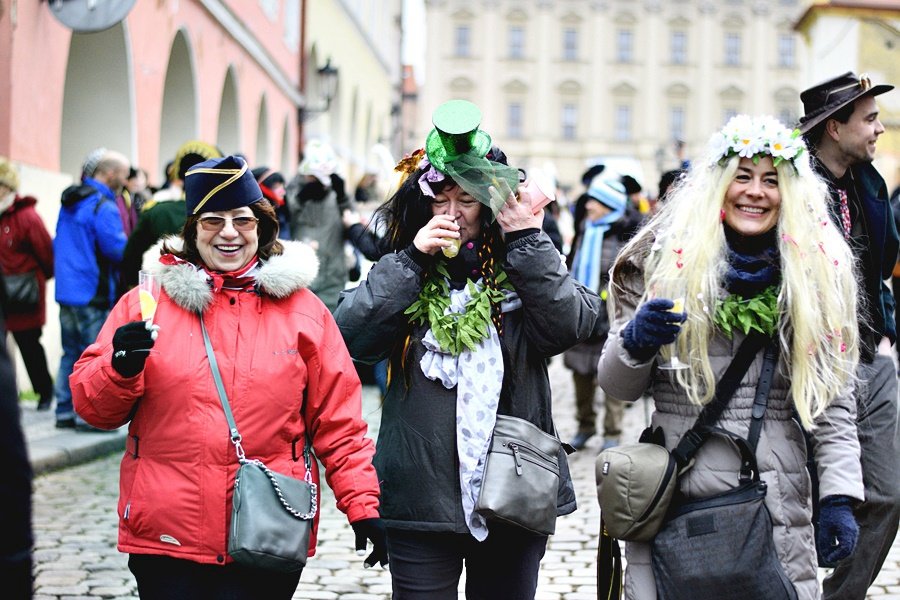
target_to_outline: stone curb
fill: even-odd
[[[127,429],[123,429],[112,432],[95,433],[85,432],[65,431],[40,439],[32,440],[28,438],[28,452],[34,474],[38,475],[86,462],[113,452],[120,452],[124,449]],[[26,439],[29,432],[26,427]]]

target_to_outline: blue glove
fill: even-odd
[[[859,528],[852,511],[853,499],[846,496],[835,495],[821,499],[819,513],[819,528],[817,538],[817,545],[820,557],[830,566],[834,566],[837,562],[850,556],[854,550],[858,540]]]
[[[658,298],[645,302],[638,310],[631,321],[621,331],[622,345],[632,357],[640,361],[646,361],[652,358],[659,350],[661,346],[674,342],[681,328],[681,324],[686,320],[688,314],[669,312],[674,306],[672,299]]]

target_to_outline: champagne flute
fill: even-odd
[[[672,300],[674,305],[669,312],[678,313],[683,313],[685,308],[686,286],[686,280],[682,278],[662,278],[653,283],[650,294],[650,298],[664,298]],[[659,358],[658,368],[665,370],[676,370],[689,368],[689,364],[681,360],[678,354],[677,344],[673,343],[663,350]]]
[[[139,301],[142,320],[146,321],[148,325],[152,325],[153,320],[158,303],[161,288],[159,279],[152,274],[146,271],[139,271]]]

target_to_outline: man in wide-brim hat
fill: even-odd
[[[898,253],[898,235],[892,216],[884,180],[872,165],[877,139],[885,130],[879,119],[875,97],[893,89],[891,85],[873,85],[867,76],[847,72],[801,92],[805,114],[800,118],[799,127],[814,154],[813,166],[828,185],[832,218],[844,232],[857,258],[862,292],[858,317],[861,344],[858,376],[861,382],[857,398],[858,428],[866,501],[853,511],[859,526],[859,538],[854,554],[840,562],[824,582],[825,599],[863,600],[889,552],[900,523],[900,479],[896,465],[900,444],[896,425],[898,416],[898,390],[896,372],[890,355],[890,346],[896,339],[893,295],[883,281],[890,278]],[[833,540],[817,539],[821,557],[824,545],[833,544]]]

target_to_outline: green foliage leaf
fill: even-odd
[[[471,297],[466,304],[462,313],[448,313],[450,302],[449,276],[443,263],[439,261],[427,275],[419,296],[404,312],[413,324],[422,324],[427,322],[433,333],[437,342],[444,351],[457,355],[466,349],[474,351],[480,342],[489,336],[493,306],[503,301],[506,296],[502,289],[494,289],[484,286],[479,291],[474,282],[468,279],[466,284]],[[505,289],[512,289],[505,272],[498,270],[495,275],[496,285]]]
[[[746,299],[736,294],[732,294],[720,302],[716,309],[715,318],[715,323],[728,337],[732,337],[734,329],[738,329],[746,334],[754,330],[770,336],[776,333],[779,317],[777,301],[778,291],[778,286],[771,286],[756,296]]]

